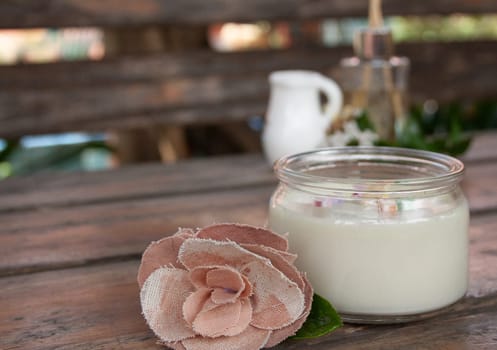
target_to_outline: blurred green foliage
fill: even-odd
[[[497,39],[497,15],[493,14],[479,15],[471,15],[455,14],[448,16],[427,16],[419,17],[415,16],[397,17],[391,17],[388,22],[392,29],[394,34],[394,38],[398,41],[452,41],[474,39]]]
[[[468,148],[472,137],[467,133],[463,133],[462,120],[455,114],[450,114],[439,113],[440,117],[431,119],[433,122],[427,122],[426,114],[421,112],[418,108],[413,108],[404,127],[397,135],[396,145],[403,147],[421,149],[436,152],[446,153],[453,156],[462,155]]]
[[[374,143],[379,146],[389,146],[421,149],[449,154],[455,156],[463,154],[469,147],[471,140],[471,132],[489,129],[497,129],[497,101],[482,101],[471,105],[464,105],[460,103],[452,103],[436,108],[424,106],[416,106],[412,107],[403,128],[397,132],[397,138],[395,142],[380,140]],[[366,111],[355,120],[361,130],[375,130],[367,115]],[[437,105],[433,100],[426,103]]]
[[[23,147],[19,141],[7,141],[6,146],[0,153],[0,179],[10,176],[30,174],[45,171],[93,170],[90,168],[102,168],[102,165],[92,166],[88,166],[85,157],[90,152],[95,155],[100,154],[101,159],[108,157],[113,153],[113,149],[103,141],[91,141],[77,144],[48,146],[44,147],[28,148]],[[106,162],[100,159],[99,163]]]
[[[468,15],[462,14],[452,14],[445,16],[436,15],[430,16],[398,16],[386,17],[386,22],[391,28],[396,42],[445,41],[493,40],[497,39],[497,14]],[[368,23],[366,18],[345,18],[343,19],[328,19],[323,21],[322,26],[322,39],[324,46],[351,45],[354,35],[358,28],[365,27]]]

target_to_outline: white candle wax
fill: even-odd
[[[289,234],[290,249],[298,254],[297,265],[302,271],[306,271],[315,291],[329,300],[339,312],[347,314],[388,315],[404,315],[422,313],[437,309],[455,302],[465,294],[468,279],[467,238],[469,217],[467,202],[463,199],[455,208],[447,212],[415,217],[393,217],[375,222],[361,222],[358,215],[356,220],[330,216],[320,217],[303,212],[291,211],[281,206],[272,205],[270,209],[269,222],[270,228],[277,232]]]

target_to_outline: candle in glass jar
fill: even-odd
[[[451,304],[464,295],[467,288],[467,241],[468,211],[466,202],[462,202],[455,209],[442,215],[416,220],[398,218],[374,223],[363,223],[334,217],[322,218],[277,207],[270,208],[269,227],[276,232],[287,232],[291,250],[297,252],[299,257],[296,263],[300,270],[307,272],[309,278],[317,293],[327,298],[341,312],[353,314],[395,315],[427,312]]]
[[[269,227],[276,232],[287,233],[291,250],[298,254],[296,265],[307,274],[316,292],[327,298],[348,321],[369,322],[396,322],[415,318],[408,315],[420,315],[449,305],[461,298],[467,290],[468,272],[468,205],[457,184],[463,169],[462,163],[452,158],[432,153],[373,147],[368,149],[319,151],[289,157],[275,166],[281,181],[271,200],[269,215]]]

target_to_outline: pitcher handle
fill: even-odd
[[[331,79],[323,75],[319,74],[317,77],[317,85],[320,90],[324,93],[327,98],[328,102],[322,114],[322,121],[325,129],[328,127],[341,110],[343,103],[343,95],[341,90],[337,84]]]

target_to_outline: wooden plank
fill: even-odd
[[[266,78],[271,71],[282,69],[307,69],[316,70],[341,79],[337,66],[340,59],[351,54],[350,47],[331,49],[302,49],[224,54],[205,51],[198,51],[179,54],[164,54],[133,57],[97,62],[76,62],[26,66],[0,67],[0,122],[2,126],[0,136],[5,137],[64,131],[117,129],[148,126],[159,123],[174,124],[212,123],[222,121],[244,120],[253,115],[263,115],[267,106],[269,85]],[[472,100],[497,96],[497,72],[494,68],[496,63],[497,41],[486,42],[424,43],[399,45],[398,52],[411,58],[412,62],[411,87],[411,102],[419,102],[429,98],[435,98],[442,102],[459,99]]]
[[[90,348],[109,349],[159,349],[151,332],[147,329],[140,313],[136,280],[138,260],[125,262],[0,278],[0,348],[7,349],[19,348],[36,350],[53,349],[86,349]],[[439,316],[425,321],[398,325],[375,327],[348,325],[330,335],[317,339],[305,341],[286,341],[277,349],[374,349],[383,348],[426,349],[458,348],[462,344],[467,348],[490,349],[494,347],[497,330],[497,270],[493,267],[497,265],[497,234],[497,215],[480,217],[473,221],[471,233],[470,281],[469,293],[462,301],[447,309]]]
[[[467,197],[470,203],[471,211],[474,213],[478,213],[497,210],[497,163],[480,163],[474,164],[468,163],[466,166],[466,171],[461,186]]]
[[[109,201],[158,197],[172,195],[204,192],[209,191],[220,191],[249,186],[258,186],[266,184],[274,184],[276,180],[269,164],[264,161],[260,155],[237,156],[199,159],[188,161],[181,161],[172,165],[154,164],[145,164],[137,166],[131,166],[113,170],[96,172],[65,174],[44,174],[15,178],[10,178],[0,182],[0,212],[30,209],[43,209],[51,206],[62,207],[82,204],[86,205]]]
[[[276,183],[274,179],[261,178],[249,184],[233,186],[228,185],[223,188],[205,188],[205,191],[168,194],[154,193],[154,187],[150,187],[151,193],[138,198],[124,197],[118,191],[115,198],[97,203],[93,201],[82,205],[64,204],[63,200],[55,206],[41,205],[34,210],[26,210],[0,214],[0,275],[5,275],[51,269],[58,269],[71,266],[79,266],[89,263],[135,258],[140,254],[149,242],[176,231],[177,227],[200,227],[216,222],[238,222],[259,225],[265,225],[268,202]],[[463,186],[469,200],[473,216],[482,213],[497,212],[497,163],[478,163],[470,165]],[[47,198],[59,197],[63,198],[71,196],[72,188],[79,187],[73,183],[56,194],[50,193]],[[88,196],[96,195],[99,190],[86,190],[77,193],[84,193]],[[120,183],[115,189],[126,189],[125,183]],[[137,187],[146,191],[146,187],[142,188],[141,183],[137,183]],[[143,184],[147,184],[148,180],[144,177]],[[224,171],[230,171],[225,166]]]
[[[0,27],[7,28],[83,26],[119,26],[153,24],[204,24],[221,21],[293,20],[311,19],[331,17],[335,18],[355,16],[365,18],[367,11],[367,2],[358,0],[336,0],[332,1],[286,0],[284,6],[277,0],[253,0],[249,2],[238,0],[212,0],[208,2],[200,0],[142,0],[138,2],[131,0],[110,1],[86,0],[13,0],[0,2]],[[468,1],[462,0],[440,0],[425,2],[401,2],[394,0],[384,0],[384,12],[388,15],[421,15],[463,13],[479,14],[497,12],[497,5],[491,0]]]
[[[471,145],[467,152],[462,156],[462,160],[466,162],[484,161],[497,160],[497,133],[494,131],[488,131],[486,132],[481,132],[474,135],[472,139]]]
[[[203,194],[187,194],[180,196],[153,199],[120,201],[112,204],[97,204],[89,206],[69,208],[48,208],[37,211],[18,213],[0,217],[0,276],[18,273],[60,268],[123,259],[137,258],[150,242],[176,232],[178,227],[201,227],[217,222],[239,222],[260,226],[265,224],[268,201],[274,186],[267,186],[259,188],[255,187],[224,192],[214,192]]]
[[[132,338],[134,342],[143,342],[144,349],[156,349],[153,338],[146,328],[139,309],[138,290],[135,278],[137,269],[137,261],[78,270],[67,270],[56,276],[40,274],[10,279],[0,279],[2,290],[0,318],[0,349],[46,349],[121,348],[120,343],[127,343],[127,339]],[[99,344],[104,339],[107,343]]]

